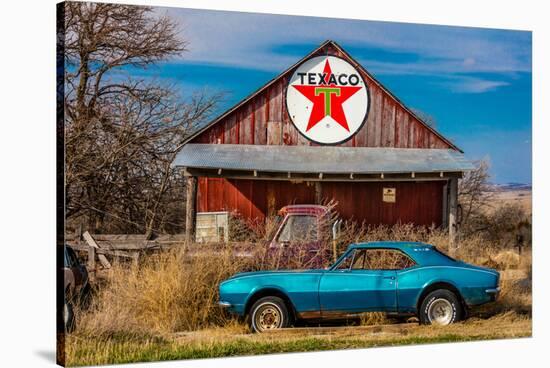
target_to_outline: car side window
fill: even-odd
[[[365,254],[364,265],[363,269],[370,270],[399,270],[411,267],[415,265],[415,262],[401,251],[394,249],[366,249]]]
[[[355,257],[351,266],[351,269],[355,270],[359,269],[365,269],[366,257],[366,250],[364,249],[356,251],[356,253]]]
[[[354,262],[356,251],[352,250],[338,265],[335,269],[340,271],[349,270]]]
[[[288,218],[278,238],[278,242],[308,242],[317,240],[317,219],[315,216],[303,215],[290,215]]]

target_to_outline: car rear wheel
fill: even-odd
[[[288,327],[290,324],[290,317],[287,306],[281,298],[269,296],[262,298],[255,302],[250,310],[249,317],[249,326],[253,332],[261,332]]]
[[[444,289],[436,290],[428,294],[423,301],[419,313],[419,318],[422,324],[447,325],[459,321],[463,313],[461,304],[457,296],[451,291]]]

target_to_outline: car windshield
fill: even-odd
[[[64,261],[65,267],[74,267],[78,265],[79,263],[78,259],[74,250],[67,246],[65,248],[64,257]]]
[[[317,219],[315,216],[307,215],[289,215],[285,224],[279,235],[278,241],[283,242],[306,242],[315,241],[317,238]]]
[[[283,219],[283,217],[278,215],[277,216],[271,217],[266,225],[267,235],[267,239],[272,239],[275,235],[276,231],[278,230]]]

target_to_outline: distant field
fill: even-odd
[[[511,203],[518,204],[522,206],[526,212],[530,214],[532,211],[532,190],[522,189],[520,190],[502,190],[493,192],[493,201],[502,204],[507,203]]]

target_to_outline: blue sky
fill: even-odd
[[[179,87],[185,96],[198,90],[226,92],[225,98],[219,107],[220,112],[230,107],[293,64],[328,38],[339,44],[409,107],[421,110],[435,118],[438,130],[464,150],[467,157],[472,160],[487,159],[491,165],[492,181],[499,183],[515,182],[532,183],[532,157],[531,32],[517,31],[321,18],[168,8],[157,8],[156,12],[176,18],[181,27],[181,37],[189,41],[188,51],[180,57],[143,70],[128,70],[131,75],[165,80]]]

